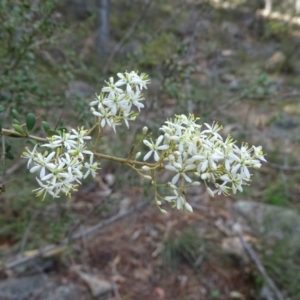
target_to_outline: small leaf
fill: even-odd
[[[2,132],[2,122],[0,120],[0,135]]]
[[[18,120],[17,119],[13,119],[13,123],[16,124],[20,124]]]
[[[15,158],[14,157],[12,153],[8,152],[5,154],[5,157],[11,160]]]
[[[11,149],[12,148],[10,144],[7,144],[5,148],[5,152],[9,152]]]
[[[28,131],[31,131],[34,127],[36,120],[34,114],[30,113],[27,116],[26,120],[26,124]]]
[[[42,125],[44,130],[45,130],[46,134],[50,129],[50,126],[49,125],[46,121],[42,121]]]
[[[23,128],[19,125],[17,124],[13,124],[12,126],[16,132],[20,133],[22,135],[27,135]]]
[[[4,108],[1,104],[0,107],[0,113],[4,111]]]
[[[12,113],[14,118],[17,119],[19,118],[19,116],[18,112],[14,109],[12,109]]]

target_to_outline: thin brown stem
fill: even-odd
[[[18,137],[27,138],[38,141],[43,142],[47,142],[49,141],[45,138],[41,138],[37,136],[31,135],[26,135],[26,136],[19,133],[13,130],[7,129],[2,129],[2,134],[6,136]]]
[[[125,158],[121,158],[108,155],[107,155],[100,153],[94,153],[95,156],[99,158],[103,158],[109,160],[119,162],[123,164],[138,165],[143,166],[147,166],[151,168],[154,168],[158,165],[149,163],[139,161],[131,160],[129,160]]]

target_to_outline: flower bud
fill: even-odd
[[[175,158],[173,154],[172,154],[170,155],[169,156],[169,161],[172,162],[176,159]]]
[[[141,152],[138,152],[135,156],[136,161],[141,155]]]
[[[170,139],[170,135],[167,133],[164,134],[165,139],[169,141]]]
[[[209,174],[208,173],[204,173],[201,175],[201,179],[205,180],[209,178]]]
[[[144,166],[141,168],[145,171],[149,171],[150,169],[150,167],[146,166]]]
[[[170,182],[168,182],[167,185],[171,188],[175,190],[178,188],[173,184]]]
[[[261,164],[259,163],[256,164],[255,163],[252,167],[256,169],[259,169],[261,166]]]
[[[166,210],[159,208],[161,213],[165,214],[169,214],[168,213]]]
[[[206,189],[208,193],[211,197],[214,197],[214,193],[208,186]]]
[[[148,131],[148,127],[146,126],[144,126],[142,130],[143,134],[146,135]]]
[[[146,175],[142,176],[146,179],[151,180],[152,178],[152,177],[148,175]]]
[[[193,211],[193,210],[192,206],[188,203],[186,201],[185,205],[184,205],[186,210],[192,213]]]
[[[196,181],[194,182],[193,183],[192,181],[191,186],[195,187],[200,186],[201,183]]]

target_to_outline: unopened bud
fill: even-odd
[[[201,175],[201,179],[205,180],[209,178],[209,174],[208,173],[204,173]]]
[[[261,164],[259,163],[256,164],[255,165],[254,163],[253,168],[258,169],[261,167]]]
[[[160,208],[160,212],[164,214],[168,214],[169,213],[165,210]]]
[[[146,166],[144,166],[141,168],[145,171],[149,171],[150,169],[150,167]]]
[[[170,182],[167,183],[167,184],[170,188],[175,189],[177,189],[177,187],[173,184]]]
[[[146,135],[148,131],[148,127],[146,126],[144,126],[142,130],[143,134]]]
[[[211,197],[214,197],[214,193],[208,186],[206,189],[208,193]]]
[[[138,152],[135,156],[136,161],[141,155],[141,152]]]
[[[188,203],[186,201],[185,205],[185,209],[190,212],[191,212],[192,214],[193,210],[192,206]]]
[[[191,182],[191,186],[195,187],[200,186],[201,183],[196,181],[192,183]]]
[[[148,175],[146,175],[142,176],[146,179],[151,180],[152,178],[152,177]]]

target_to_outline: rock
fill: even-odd
[[[226,33],[235,38],[239,38],[242,37],[241,30],[241,28],[236,24],[232,22],[227,21],[223,21],[220,28],[223,33]]]
[[[113,285],[108,281],[100,278],[99,276],[86,273],[82,271],[81,272],[80,266],[73,266],[71,269],[89,288],[91,292],[94,297],[104,296],[108,295],[108,296],[112,293],[113,289]]]
[[[42,276],[38,275],[36,276],[32,276],[20,278],[12,278],[5,280],[0,283],[0,299],[20,299],[24,300],[27,299],[31,299],[42,291],[45,285],[45,280]]]
[[[72,300],[85,299],[82,297],[81,299],[80,296],[81,292],[78,286],[75,285],[71,283],[69,284],[56,286],[54,285],[51,289],[50,287],[45,290],[39,297],[38,299],[45,300]]]
[[[221,247],[225,254],[232,255],[240,259],[244,262],[246,263],[250,260],[249,259],[246,253],[239,237],[227,237],[229,238],[225,238],[222,240]]]
[[[264,285],[262,289],[261,288],[260,297],[262,300],[274,300],[276,299],[273,293],[268,286]]]
[[[247,220],[252,229],[257,233],[264,236],[264,238],[273,243],[288,238],[285,242],[291,246],[300,247],[299,237],[300,223],[300,217],[298,213],[290,209],[285,208],[273,205],[249,201],[239,201],[234,204],[233,208],[235,213]]]
[[[237,90],[239,87],[239,82],[238,80],[234,75],[225,73],[226,74],[221,75],[220,79],[224,82],[228,84],[229,91],[230,90]]]
[[[275,123],[274,122],[274,126],[280,129],[285,130],[290,130],[296,128],[298,125],[298,123],[291,119],[285,118],[283,118],[283,119]]]
[[[244,295],[237,291],[231,291],[230,294],[230,298],[235,299],[240,299],[244,300],[245,299]]]
[[[281,51],[277,51],[266,61],[265,66],[266,71],[273,72],[280,71],[283,67],[286,61],[286,56]]]
[[[42,274],[41,275],[31,276],[20,278],[12,278],[5,280],[0,283],[0,300],[14,300],[16,299],[21,300],[71,300],[83,299],[80,296],[81,292],[78,286],[69,283],[67,284],[63,284],[55,279]]]

